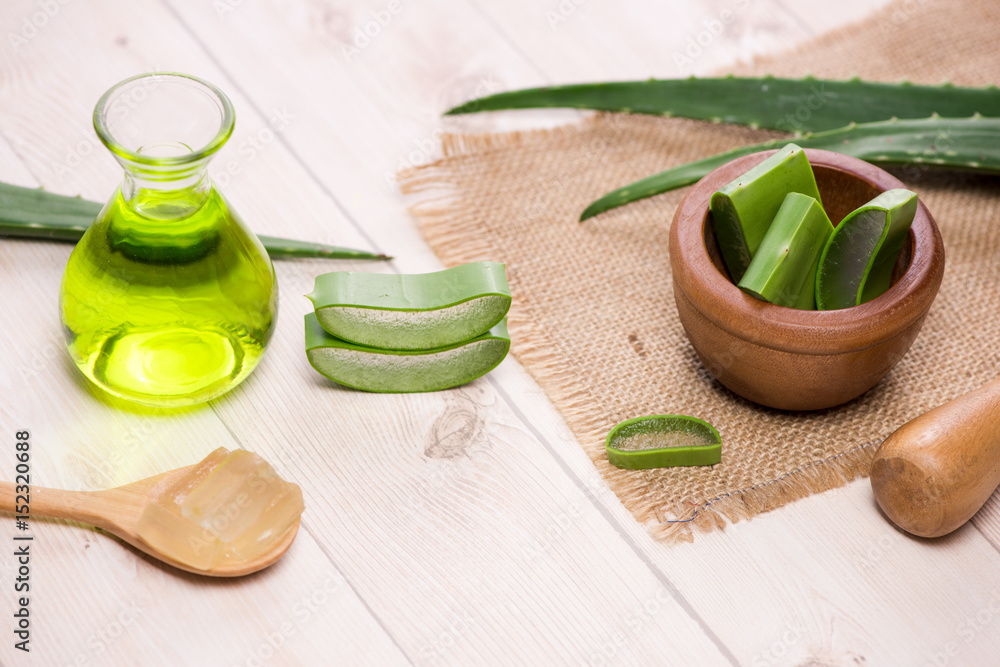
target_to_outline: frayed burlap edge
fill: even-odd
[[[532,325],[531,306],[519,302],[517,275],[510,275],[510,284],[514,300],[508,322],[514,355],[549,396],[612,491],[639,522],[645,525],[654,538],[668,542],[691,542],[695,531],[706,532],[774,509],[816,493],[838,488],[858,478],[867,476],[880,438],[828,458],[814,461],[774,478],[715,498],[686,498],[667,506],[643,490],[643,484],[633,474],[608,463],[603,442],[614,421],[595,410],[597,403],[586,386],[581,386],[550,351],[544,334]],[[503,260],[476,228],[473,208],[463,197],[456,176],[462,157],[523,146],[559,135],[576,134],[595,121],[596,116],[581,123],[549,129],[492,134],[449,134],[442,137],[443,158],[428,165],[403,170],[397,176],[402,194],[417,198],[409,209],[435,253],[449,266],[476,261]]]

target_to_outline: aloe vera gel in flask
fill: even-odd
[[[170,73],[153,73],[130,78],[111,88],[98,102],[93,119],[98,136],[124,169],[124,180],[71,253],[61,284],[60,309],[71,357],[86,377],[111,395],[151,407],[179,407],[207,401],[232,389],[252,372],[264,352],[276,322],[277,286],[273,267],[264,247],[212,184],[207,171],[208,163],[233,132],[234,114],[230,101],[217,87],[192,76]]]

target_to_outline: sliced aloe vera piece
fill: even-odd
[[[318,372],[337,383],[366,391],[385,393],[403,393],[437,391],[465,384],[491,371],[505,358],[510,346],[510,342],[505,319],[487,332],[469,341],[442,348],[416,351],[388,350],[359,346],[337,338],[325,331],[313,312],[305,315],[305,345],[309,361]]]
[[[738,286],[742,290],[761,299],[777,305],[810,310],[815,309],[815,290],[817,269],[821,255],[835,229],[822,207],[815,198],[795,192],[787,194]]]
[[[878,296],[889,288],[893,268],[902,248],[917,208],[917,194],[905,189],[894,189],[885,192],[846,216],[836,228],[827,243],[820,258],[815,287],[817,309],[823,310],[841,309],[861,304]]]
[[[819,201],[820,197],[813,172],[804,151],[795,144],[790,143],[713,194],[710,201],[713,225],[721,255],[733,282],[739,282],[758,248],[772,220],[789,192],[803,193]]]
[[[398,350],[423,350],[450,346],[480,336],[502,320],[510,307],[511,297],[503,264],[494,262],[473,262],[435,273],[398,275],[351,272],[332,272],[317,276],[313,292],[307,296],[313,303],[319,323],[333,336],[362,346]]]
[[[620,468],[631,469],[645,469],[661,467],[713,465],[721,462],[721,437],[715,428],[701,419],[682,415],[655,415],[630,419],[620,423],[611,429],[606,440],[606,451],[609,462]]]

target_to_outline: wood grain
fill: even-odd
[[[879,505],[889,518],[902,529],[922,537],[939,537],[952,532],[967,522],[993,494],[1000,483],[1000,378],[970,393],[961,396],[918,417],[900,427],[881,444],[872,465],[871,485]]]
[[[237,109],[237,131],[211,170],[229,198],[256,231],[381,250],[399,257],[392,267],[346,262],[295,261],[277,264],[282,300],[278,332],[265,360],[241,388],[207,408],[174,415],[143,415],[111,409],[90,395],[64,356],[55,300],[68,246],[0,240],[0,305],[19,322],[1,329],[0,422],[6,430],[31,428],[36,483],[71,489],[101,489],[195,462],[218,445],[259,452],[307,494],[302,533],[281,563],[245,581],[215,582],[179,574],[77,524],[33,521],[36,538],[33,657],[42,664],[285,665],[372,664],[928,664],[952,642],[966,664],[988,664],[1000,651],[1000,625],[986,624],[967,640],[963,621],[987,610],[1000,584],[997,528],[996,497],[974,524],[929,547],[892,529],[878,513],[866,482],[808,499],[671,550],[653,541],[611,494],[540,389],[513,359],[470,386],[429,396],[377,397],[336,389],[310,371],[301,350],[301,318],[315,273],[336,269],[424,272],[442,268],[412,224],[393,182],[398,168],[434,160],[443,129],[497,129],[563,122],[580,114],[491,114],[475,121],[441,120],[440,111],[479,94],[554,81],[674,75],[671,54],[729,4],[574,3],[577,18],[550,32],[544,3],[404,3],[357,54],[344,51],[389,2],[67,2],[28,43],[15,50],[0,31],[0,179],[104,200],[121,175],[88,126],[92,105],[110,84],[144,69],[177,69],[205,77],[227,91]],[[804,39],[818,4],[757,3],[694,62],[700,72]],[[0,25],[16,33],[40,9],[36,1],[18,0],[0,5]],[[865,2],[838,2],[837,22],[866,14]],[[0,662],[16,665],[21,658],[7,642],[0,644]],[[268,143],[258,140],[279,116],[289,119]],[[0,610],[13,609],[11,586],[2,584]]]

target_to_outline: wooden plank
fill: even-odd
[[[525,524],[547,529],[551,515],[564,510],[563,491],[576,491],[549,456],[522,467],[519,437],[508,441],[491,433],[484,441],[485,457],[458,461],[427,454],[425,446],[451,396],[463,401],[475,388],[438,395],[388,399],[335,390],[307,368],[301,346],[301,317],[308,303],[292,301],[282,308],[282,318],[268,358],[249,382],[214,406],[243,444],[262,453],[305,486],[310,520],[324,525],[313,529],[369,605],[392,628],[405,652],[415,660],[454,662],[507,652],[523,661],[577,655],[585,659],[595,637],[608,637],[616,651],[614,630],[629,611],[652,599],[658,611],[648,624],[656,647],[680,636],[696,639],[676,652],[683,660],[705,664],[724,663],[719,650],[679,603],[659,591],[649,571],[601,519],[583,521],[572,542],[559,547],[548,566],[532,570],[526,553],[507,560],[495,556],[525,535]],[[139,62],[151,62],[166,45],[190,58],[169,63],[174,68],[201,73],[230,90],[226,77],[206,64],[203,56],[168,16],[146,8],[111,14],[108,4],[99,24],[109,28],[85,39],[106,40],[119,27],[156,32],[158,38],[133,45],[131,54]],[[316,270],[317,262],[279,265],[281,289],[303,294]],[[46,69],[40,68],[23,85],[45,100]],[[27,118],[11,113],[4,121],[17,145]],[[574,562],[573,553],[596,544],[607,545],[600,558]],[[307,188],[302,198],[321,211],[337,212],[327,197],[310,196]],[[427,486],[427,475],[454,475],[460,485]],[[67,177],[82,188],[91,186],[82,171]],[[385,426],[367,421],[364,414],[387,415]],[[259,162],[279,169],[277,142],[273,156]],[[331,409],[318,415],[302,407],[321,404]],[[174,638],[187,627],[178,622],[166,630]],[[100,87],[82,71],[78,85]],[[279,221],[299,225],[283,210]],[[51,39],[71,39],[51,28]],[[36,167],[44,173],[45,158],[35,158]],[[512,498],[504,497],[511,487],[522,489]],[[399,494],[412,486],[420,491],[414,495]],[[516,646],[506,640],[511,635],[520,637]],[[59,136],[45,151],[67,138]],[[306,175],[290,170],[303,182]]]
[[[32,616],[31,656],[43,664],[78,665],[160,665],[254,664],[329,664],[332,654],[350,664],[409,664],[366,609],[348,583],[308,534],[301,535],[286,558],[273,568],[245,580],[208,580],[169,569],[105,536],[77,526],[33,521],[30,604]],[[0,659],[6,664],[19,664],[21,656],[7,640],[0,648]],[[15,607],[13,597],[5,591],[1,605],[12,614]]]
[[[391,408],[395,418],[358,424],[349,420],[336,424],[289,410],[274,430],[301,443],[311,456],[302,458],[304,479],[310,475],[309,461],[323,461],[331,479],[329,542],[351,556],[345,560],[357,569],[358,585],[389,626],[401,630],[400,642],[416,660],[466,662],[475,656],[492,654],[497,626],[522,638],[512,658],[588,656],[592,638],[605,631],[606,618],[639,606],[656,592],[644,566],[612,539],[610,529],[601,518],[582,520],[579,541],[604,543],[612,556],[571,563],[572,547],[563,544],[551,568],[527,568],[524,553],[499,559],[494,556],[522,538],[526,526],[537,526],[566,511],[558,490],[565,485],[549,456],[522,467],[512,445],[531,446],[515,433],[508,442],[501,424],[492,427],[489,414],[495,397],[478,398],[476,386],[435,396],[395,397],[393,406],[385,398],[334,390],[303,365],[261,370],[269,388],[249,402],[225,402],[235,433],[250,427],[249,416],[274,403],[329,404],[330,413],[385,415]],[[382,129],[350,116],[332,118],[334,106],[325,103],[315,110],[324,127],[354,126],[366,149],[364,162],[326,161],[322,179],[339,192],[351,191],[342,181],[356,173],[376,175]],[[452,422],[482,421],[482,453],[453,452],[434,435]],[[677,627],[694,638],[704,633],[675,601],[664,597],[661,614],[649,623],[675,637]],[[245,8],[226,20],[259,22],[245,29],[249,36],[283,19],[270,8]],[[254,54],[244,41],[219,47],[217,58],[238,64],[240,71],[254,71]],[[302,76],[269,82],[280,85],[310,86],[309,91],[341,89],[344,81],[301,81]],[[711,662],[721,659],[711,642],[694,642],[679,653]],[[273,346],[289,346],[288,359],[300,348],[299,332],[282,326]],[[342,65],[311,52],[321,62],[310,71],[336,78]],[[178,8],[195,31],[209,18],[186,6]],[[298,153],[317,144],[314,137],[300,143],[293,127],[285,137]],[[363,82],[376,81],[375,99],[384,88],[384,78],[347,70]],[[291,100],[307,96],[306,88],[280,93]],[[443,596],[451,599],[444,608],[426,602]],[[617,581],[622,572],[635,580],[625,588]],[[324,146],[337,146],[338,137],[324,135]],[[399,595],[403,580],[416,595]],[[462,635],[453,648],[442,639]],[[468,49],[483,41],[472,32]],[[405,93],[401,80],[388,85]],[[304,35],[289,36],[302,47]],[[307,303],[291,319],[299,322]],[[415,565],[424,577],[408,575]]]
[[[414,662],[524,661],[650,662],[667,655],[696,664],[716,664],[730,650],[742,664],[780,664],[865,658],[870,664],[931,663],[952,647],[966,663],[986,663],[996,648],[991,624],[966,624],[992,610],[988,595],[967,595],[971,582],[993,586],[994,557],[973,533],[929,553],[924,544],[894,540],[865,501],[863,482],[671,550],[652,542],[609,493],[542,394],[513,361],[465,390],[388,401],[332,389],[303,365],[296,329],[305,305],[284,309],[274,349],[250,383],[215,407],[241,440],[268,451],[291,476],[311,480],[308,504],[323,516],[316,534],[387,625]],[[98,61],[115,37],[139,26],[156,36],[100,63],[120,71],[102,81],[62,76],[51,63],[12,62],[10,71],[32,70],[32,77],[4,76],[2,126],[50,186],[72,186],[102,199],[119,175],[106,155],[65,176],[51,167],[83,135],[68,131],[45,141],[29,123],[70,97],[86,108],[110,83],[161,58],[217,81],[233,94],[250,139],[282,102],[304,100],[287,131],[233,177],[227,191],[260,231],[302,230],[302,235],[362,246],[369,235],[404,257],[396,264],[404,270],[431,270],[438,265],[412,228],[385,179],[401,161],[431,160],[439,111],[481,89],[544,82],[542,73],[464,11],[438,4],[411,14],[407,5],[350,64],[338,47],[384,6],[353,6],[331,17],[312,5],[276,8],[236,3],[233,11],[218,16],[211,5],[177,8],[210,48],[231,81],[161,13],[97,6],[98,15],[63,14],[76,27],[94,30],[96,45],[71,35],[50,46],[54,54],[66,40]],[[155,578],[148,590],[176,592],[159,610],[164,632],[116,642],[107,657],[125,665],[147,645],[165,646],[189,628],[168,612],[194,598],[211,610],[234,592]],[[90,633],[112,626],[128,592],[98,593],[109,569],[90,589],[77,584],[62,599],[83,603]],[[207,655],[244,664],[294,610],[260,621],[235,611],[243,653],[221,650]],[[346,604],[314,619],[307,645],[289,644],[274,660],[321,659],[313,642],[356,612]],[[210,419],[164,436],[155,462],[144,455],[115,465],[125,477],[166,461],[172,435],[187,443],[219,426]],[[308,292],[311,276],[329,264],[306,262],[278,265],[283,294]],[[80,460],[93,460],[107,415],[87,419],[91,406],[75,417],[91,431]],[[296,597],[278,593],[286,582],[260,587],[264,594],[300,602],[323,581],[299,578]],[[351,650],[345,662],[393,662],[400,658],[383,639],[375,656]],[[124,549],[100,537],[113,550],[88,557],[126,569],[135,561]],[[44,101],[23,116],[6,110],[29,81],[26,89]],[[201,615],[197,645],[209,644],[220,627]],[[91,570],[62,573],[51,587],[88,577]],[[345,633],[363,647],[372,630],[367,626]],[[60,262],[57,255],[28,255],[30,265]],[[44,300],[44,284],[13,305]],[[68,470],[63,479],[85,482],[90,469]],[[330,414],[302,413],[297,406],[321,403]],[[40,338],[19,340],[18,352],[36,349]],[[105,595],[110,606],[95,610],[89,598]],[[111,185],[91,179],[92,169],[103,169]],[[300,169],[296,155],[320,178],[319,184]],[[40,398],[28,415],[48,415]],[[304,192],[294,203],[275,192]],[[262,34],[272,41],[267,53],[257,47]],[[607,44],[628,45],[610,30]],[[427,62],[413,62],[412,54],[427,52]],[[279,405],[285,413],[261,424]],[[39,390],[61,384],[52,376]]]
[[[892,0],[845,0],[844,2],[830,3],[800,3],[780,2],[781,6],[784,11],[793,16],[812,34],[817,35],[843,27],[890,4]],[[886,29],[901,28],[912,15],[928,4],[923,0],[908,0],[900,3],[900,8],[891,17],[885,25]]]
[[[711,0],[693,5],[684,1],[617,3],[585,2],[574,0],[540,3],[528,1],[476,0],[476,4],[524,55],[553,83],[642,79],[650,77],[671,78],[710,74],[738,60],[785,48],[809,35],[802,23],[773,0]]]
[[[711,613],[709,624],[714,628],[718,625],[726,628],[725,645],[737,647],[733,650],[739,659],[755,659],[764,647],[759,642],[759,637],[783,637],[789,625],[804,608],[808,609],[813,600],[807,595],[801,594],[790,602],[775,602],[768,612],[759,616],[760,624],[755,633],[744,632],[739,624],[739,616],[733,616],[731,607],[718,606],[718,601],[727,599],[727,590],[734,580],[725,577],[705,587],[701,582],[685,591],[699,608],[699,612]],[[898,650],[904,655],[915,655],[908,627],[890,626],[886,637],[865,636],[864,652],[888,657]],[[826,619],[863,618],[865,624],[878,625],[887,609],[886,605],[878,606],[884,591],[876,585],[870,598],[845,604],[843,608],[827,614]],[[318,153],[309,146],[304,138],[289,135],[289,140],[297,152],[316,173],[330,176],[325,178],[340,192],[347,189],[341,177],[347,175],[336,171],[336,165],[329,165],[320,159]],[[303,84],[290,81],[276,83],[272,81],[266,82],[246,74],[241,80],[250,82],[253,87],[253,97],[263,99],[304,94]],[[669,560],[665,562],[662,547],[650,543],[640,535],[632,536],[644,555],[656,564],[659,576],[670,582],[665,573],[690,573],[697,571],[693,563],[685,563],[686,567],[678,569]],[[821,623],[808,631],[826,642],[833,651],[847,651],[857,638],[850,634],[827,637],[827,624]],[[829,564],[825,559],[816,556],[806,561],[802,571],[795,572],[791,588],[804,587],[816,576],[815,571]],[[364,80],[372,91],[369,96],[377,98],[392,72],[387,68],[380,69],[376,66],[382,61],[372,62]],[[593,470],[569,437],[560,442],[571,446],[564,450],[553,446],[561,460],[567,461],[574,457],[582,467]],[[963,609],[948,608],[941,616],[934,615],[921,623],[920,631],[927,637],[937,636],[930,632],[948,614]],[[768,577],[780,580],[783,572],[764,558],[752,562]],[[497,382],[510,389],[509,381],[511,365],[506,365],[493,376]],[[893,570],[894,579],[880,584],[888,588],[906,583],[906,575],[904,570]],[[757,547],[756,541],[766,540],[756,531],[740,545],[752,554]],[[397,44],[382,40],[379,47],[386,62],[396,62],[390,52]],[[817,586],[824,595],[828,589],[839,589],[840,581],[820,578]],[[974,546],[967,551],[959,550],[955,557],[959,562],[964,558],[973,559],[979,546]],[[927,554],[917,553],[912,556],[917,561],[916,570],[927,566]],[[251,34],[264,24],[280,20],[280,16],[272,16],[270,21],[261,21],[256,28],[248,25],[243,30]],[[882,529],[878,518],[867,517],[869,531]],[[748,604],[755,598],[744,589],[738,600]],[[323,68],[323,72],[336,71],[336,63],[330,59]],[[540,413],[551,416],[551,411],[543,407],[531,414],[530,422]],[[519,405],[526,403],[537,404],[537,395],[530,395],[523,401],[518,401]],[[627,527],[632,525],[627,517],[619,515],[615,521]],[[240,63],[254,56],[248,52],[239,52]],[[528,391],[529,382],[523,386],[515,385],[514,395],[518,395],[517,390]],[[378,154],[367,157],[367,164],[377,164]],[[400,118],[393,126],[397,128],[408,120]],[[375,175],[377,168],[368,167],[369,175]],[[407,92],[408,81],[399,85]],[[420,128],[410,137],[420,137]],[[250,20],[247,14],[241,15],[240,20]],[[854,547],[846,545],[842,548],[847,551]],[[190,23],[197,24],[199,19],[195,17]],[[335,88],[334,84],[327,84],[326,88]],[[693,551],[697,555],[704,546]],[[358,206],[356,210],[364,210],[365,206]],[[378,143],[379,139],[373,137],[372,142]],[[954,580],[941,585],[955,584]],[[226,53],[232,53],[234,49],[226,49]]]
[[[815,503],[834,504],[823,516],[846,514],[857,530],[837,535],[839,541],[823,545],[823,552],[804,552],[802,570],[792,572],[793,581],[818,599],[836,595],[843,583],[865,586],[865,594],[825,613],[814,626],[800,626],[796,620],[810,608],[784,586],[785,597],[776,596],[761,606],[768,611],[754,617],[761,625],[748,631],[741,616],[731,616],[731,605],[721,605],[713,611],[703,607],[701,602],[727,600],[726,591],[745,581],[740,594],[730,596],[730,602],[754,599],[763,577],[773,577],[779,584],[789,573],[770,574],[779,555],[774,547],[752,561],[760,576],[747,578],[744,571],[726,574],[725,561],[760,552],[759,544],[768,545],[769,524],[753,529],[742,526],[740,540],[718,560],[718,584],[706,586],[700,582],[684,591],[715,629],[723,619],[733,619],[723,640],[727,645],[746,649],[736,653],[741,662],[784,657],[788,660],[822,659],[825,654],[815,647],[827,647],[831,656],[850,653],[853,645],[867,658],[880,657],[887,662],[930,660],[953,649],[964,651],[963,656],[987,656],[997,647],[988,632],[970,636],[970,626],[954,629],[948,621],[954,617],[988,615],[990,596],[968,597],[960,593],[970,581],[991,581],[996,554],[966,529],[966,539],[949,545],[947,568],[969,561],[975,572],[946,576],[939,571],[939,554],[892,531],[868,503],[861,503],[857,496],[839,496],[835,493],[819,496],[813,502],[782,511],[793,535],[799,531],[815,532]],[[556,39],[520,29],[524,25],[538,27],[527,10],[519,14],[516,4],[507,3],[491,17],[509,27],[511,35],[531,34],[517,42],[541,69],[577,62],[577,58],[564,58],[566,52],[586,60],[585,48],[579,45],[576,52],[560,40],[558,48],[548,48]],[[823,553],[831,551],[831,563],[859,562],[858,552],[879,562],[877,581],[857,580],[853,571],[839,579],[820,577],[815,584],[816,572],[834,569]],[[632,78],[650,73],[625,67],[610,74],[600,68],[615,57],[610,51],[594,48],[593,60],[575,80],[572,72],[562,72],[559,81],[595,79],[591,71],[601,71],[605,78]],[[518,370],[507,366],[508,377],[496,380],[508,388],[518,406],[527,411],[539,403],[530,381],[518,382],[509,376]],[[931,611],[912,624],[882,618],[891,609],[904,618],[912,606],[926,606],[925,600],[947,599],[948,610],[940,615]],[[596,20],[607,40],[623,45],[642,44],[642,32],[631,25],[627,34],[614,32],[612,19]],[[660,558],[660,549],[642,535],[635,538],[662,572],[677,572],[674,561]],[[830,623],[888,628],[885,634],[846,633],[828,638]],[[545,434],[560,444],[571,443],[565,452],[554,444],[560,455],[572,456],[572,437],[555,427]],[[701,561],[705,550],[717,549],[715,543],[679,553],[690,554],[689,568]],[[863,480],[846,489],[870,499]],[[544,407],[528,412],[530,421],[537,426],[536,418],[550,412]],[[600,482],[590,478],[586,486],[602,497]],[[845,23],[861,13],[840,12]],[[581,469],[592,470],[585,457],[578,457]],[[768,642],[754,641],[747,645],[748,638],[773,638]],[[909,592],[909,598],[893,592],[898,588]],[[884,550],[892,551],[892,558],[879,556]],[[840,505],[852,502],[849,514]],[[590,48],[593,39],[579,40]],[[915,578],[919,585],[915,591],[910,579]],[[621,526],[631,525],[622,516]],[[643,24],[659,26],[655,20]],[[536,15],[543,10],[533,5]],[[857,4],[855,10],[869,9]],[[986,512],[976,520],[983,522]]]
[[[134,664],[140,655],[144,664],[249,664],[275,654],[275,664],[328,662],[332,644],[344,661],[356,664],[407,664],[404,656],[310,534],[308,513],[298,539],[280,565],[253,577],[231,581],[212,581],[167,569],[107,536],[66,522],[31,521],[34,540],[31,573],[32,655],[46,664]],[[90,395],[66,355],[58,318],[57,293],[70,245],[3,239],[0,244],[1,305],[13,325],[0,329],[0,346],[8,361],[0,366],[0,383],[5,399],[0,405],[0,424],[12,440],[15,430],[31,430],[33,483],[73,489],[105,488],[194,462],[216,446],[240,446],[211,408],[166,417],[113,410]],[[2,59],[3,129],[0,133],[0,180],[25,185],[37,185],[22,156],[50,189],[104,199],[122,176],[119,169],[92,138],[74,122],[59,122],[61,115],[87,118],[107,75],[93,67],[102,60],[101,43],[113,43],[87,6],[68,6],[19,53]],[[66,88],[63,76],[67,43],[90,57],[77,59],[80,75]],[[38,7],[25,2],[22,6],[3,5],[0,25],[12,25]],[[21,657],[9,641],[0,646],[0,660],[13,665]],[[12,585],[4,585],[1,605],[12,614],[16,600]],[[76,28],[91,25],[93,43],[79,41]],[[68,152],[85,153],[79,163],[65,164]],[[38,133],[40,118],[52,117],[46,132]],[[76,85],[88,94],[71,92]],[[63,163],[65,172],[51,167]]]
[[[169,570],[110,538],[77,526],[33,519],[31,611],[35,614],[33,654],[51,664],[73,664],[78,658],[96,664],[130,664],[151,645],[163,647],[161,664],[216,664],[244,660],[248,647],[261,652],[273,633],[302,659],[323,660],[330,647],[309,629],[322,618],[337,618],[322,635],[340,642],[343,653],[361,663],[372,661],[389,664],[405,662],[398,650],[309,533],[303,531],[281,565],[247,580],[247,584],[212,582]],[[89,395],[66,358],[54,306],[49,313],[39,310],[0,332],[0,345],[17,363],[4,364],[0,378],[5,398],[0,410],[0,423],[12,443],[15,430],[27,429],[31,432],[33,484],[78,489],[109,487],[194,462],[215,446],[240,446],[210,408],[167,419],[114,411]],[[0,274],[6,287],[1,303],[7,313],[31,312],[29,304],[53,304],[68,246],[20,241],[0,242]],[[3,608],[13,610],[15,597],[12,586],[3,587]],[[11,642],[0,645],[0,660],[14,659]],[[316,595],[315,612],[297,604]],[[175,645],[185,647],[186,655],[167,648]],[[12,457],[3,478],[11,479]]]
[[[987,618],[997,581],[997,551],[969,525],[952,538],[930,541],[910,538],[893,529],[877,510],[867,480],[860,480],[841,489],[819,494],[715,533],[697,535],[694,543],[667,547],[654,541],[641,525],[636,524],[601,480],[560,419],[545,408],[542,395],[530,393],[531,379],[514,377],[519,369],[505,366],[494,379],[505,387],[505,394],[541,439],[566,462],[581,487],[601,503],[603,510],[662,576],[672,577],[681,593],[742,664],[809,664],[809,659],[845,662],[858,655],[870,664],[927,664],[952,643],[967,657],[990,656],[1000,635],[981,622],[965,623],[966,619]],[[749,607],[751,614],[733,613]],[[969,628],[981,627],[970,636]]]

